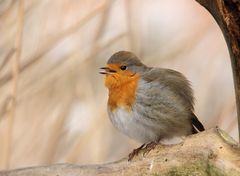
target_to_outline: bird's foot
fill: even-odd
[[[147,144],[144,148],[143,156],[145,156],[147,154],[156,147],[157,143],[155,142],[151,142]]]
[[[142,144],[141,146],[136,149],[133,150],[128,156],[128,161],[130,161],[134,158],[133,157],[139,154],[140,150],[144,148],[145,144]]]

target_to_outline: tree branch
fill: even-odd
[[[116,162],[107,164],[97,165],[88,165],[82,166],[70,164],[59,164],[47,166],[35,167],[0,172],[0,176],[49,176],[82,175],[86,176],[93,175],[112,175],[110,176],[119,175],[159,175],[163,176],[168,175],[200,175],[198,176],[207,175],[218,175],[231,176],[240,175],[240,146],[230,137],[226,133],[219,129],[212,129],[195,135],[189,136],[181,144],[164,146],[165,145],[159,145],[153,150],[143,156],[144,148],[139,155],[132,159],[129,163],[126,158]]]
[[[205,7],[212,15],[218,24],[222,31],[226,41],[230,55],[232,67],[233,75],[235,90],[238,119],[239,137],[240,140],[240,1],[238,0],[195,0],[199,3]]]

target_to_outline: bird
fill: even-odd
[[[143,144],[128,155],[130,160],[145,146],[151,148],[160,142],[165,139],[170,139],[176,137],[186,136],[206,130],[194,113],[194,98],[192,89],[190,83],[182,73],[171,69],[165,68],[149,67],[142,63],[138,57],[133,53],[129,51],[119,51],[112,55],[107,62],[106,66],[99,68],[102,70],[98,73],[105,74],[104,83],[108,90],[108,96],[107,109],[109,118],[113,125],[121,132],[131,138]]]

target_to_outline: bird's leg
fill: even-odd
[[[142,144],[141,146],[133,150],[128,156],[128,161],[131,161],[135,155],[138,155],[141,149],[144,148],[145,144]]]
[[[147,147],[144,147],[144,149],[143,156],[144,156],[148,153],[155,148],[158,143],[154,141],[149,143],[145,146]]]

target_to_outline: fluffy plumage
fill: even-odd
[[[104,67],[106,76],[105,83],[109,90],[108,109],[109,116],[114,126],[126,135],[143,143],[158,142],[164,138],[170,138],[180,136],[185,136],[205,129],[194,114],[194,102],[193,93],[188,80],[180,73],[173,70],[161,68],[152,68],[142,64],[140,60],[133,53],[125,51],[121,51],[114,54],[109,60],[106,67]]]

